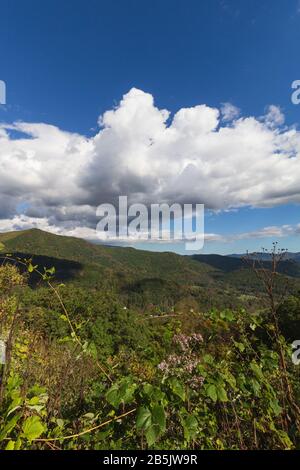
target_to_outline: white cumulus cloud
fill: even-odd
[[[5,224],[1,223],[0,230],[14,227],[21,217],[26,217],[25,223],[37,224],[60,233],[88,233],[96,227],[96,207],[101,203],[116,202],[119,195],[128,195],[130,202],[155,202],[204,203],[207,208],[218,210],[240,208],[244,206],[267,207],[288,203],[300,203],[300,132],[294,127],[283,127],[284,119],[282,111],[277,106],[270,106],[263,117],[242,116],[235,106],[225,103],[218,109],[202,104],[180,109],[172,117],[169,111],[157,107],[151,94],[133,88],[125,95],[117,106],[103,114],[99,119],[99,130],[90,138],[74,133],[64,131],[53,125],[21,122],[0,125],[0,194],[1,200],[0,217]]]

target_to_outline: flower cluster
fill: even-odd
[[[198,344],[203,342],[203,338],[201,334],[199,333],[193,333],[193,334],[189,336],[182,334],[175,335],[173,338],[173,342],[176,346],[177,344],[183,352],[187,352],[190,349],[194,349]]]
[[[170,355],[157,366],[167,377],[175,376],[182,380],[193,389],[196,389],[203,384],[204,378],[198,375],[197,367],[200,362],[200,358],[196,351],[198,345],[203,342],[203,338],[201,334],[193,334],[188,336],[183,334],[178,334],[173,337],[173,344],[178,347],[178,354],[174,353]]]

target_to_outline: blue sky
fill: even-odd
[[[135,88],[153,96],[156,108],[170,111],[170,119],[181,109],[203,104],[211,108],[220,108],[223,103],[230,103],[240,109],[240,116],[259,118],[267,113],[268,106],[275,105],[284,114],[286,127],[299,123],[300,107],[291,103],[291,83],[300,77],[299,63],[300,25],[300,3],[296,0],[209,0],[163,1],[129,0],[43,1],[1,0],[0,58],[0,79],[5,81],[7,86],[7,105],[0,107],[0,122],[7,124],[20,122],[51,124],[64,131],[92,138],[98,132],[97,121],[100,115],[118,106],[124,94]],[[251,198],[233,211],[231,207],[217,207],[217,211],[208,213],[206,219],[206,233],[219,235],[215,240],[205,244],[205,252],[227,253],[254,249],[268,245],[279,235],[281,244],[294,251],[300,251],[297,224],[300,224],[299,201],[296,197],[253,204]],[[9,181],[3,194],[3,200],[8,209],[1,217],[6,221],[29,207],[33,208],[30,217],[45,216],[53,224],[53,195],[46,205],[44,192],[35,202],[27,187],[22,194],[22,182],[13,200],[8,199],[16,182]],[[269,227],[277,228],[268,232],[269,236],[264,237],[262,230]],[[11,140],[18,137],[11,128],[9,135]],[[41,215],[40,209],[45,202],[46,211]],[[282,183],[288,181],[288,172]],[[82,199],[87,205],[88,196]],[[32,194],[36,185],[32,182]],[[173,246],[178,252],[181,247]],[[227,166],[224,158],[222,165]]]

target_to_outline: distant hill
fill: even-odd
[[[204,263],[199,263],[191,258],[178,255],[174,253],[158,253],[130,248],[105,246],[91,243],[79,238],[56,235],[36,229],[0,234],[0,253],[20,253],[33,256],[44,256],[55,259],[74,261],[81,264],[83,270],[90,281],[92,275],[98,276],[109,275],[124,278],[131,281],[143,278],[157,278],[170,279],[192,283],[201,281],[204,285],[210,282],[209,273],[213,271],[212,267]]]
[[[33,261],[40,266],[56,267],[56,277],[57,281],[70,282],[88,288],[100,288],[108,286],[115,289],[130,302],[141,305],[183,302],[191,306],[195,302],[200,305],[209,305],[218,304],[229,307],[236,304],[236,300],[248,294],[253,298],[261,288],[254,274],[245,264],[240,255],[231,256],[211,255],[200,255],[184,256],[169,252],[159,253],[134,249],[129,247],[114,247],[94,244],[78,238],[56,235],[36,229],[0,234],[0,256],[5,257],[6,253],[21,257],[33,257]],[[292,259],[281,264],[280,271],[291,278],[296,289],[300,289],[300,263]]]
[[[213,267],[226,273],[232,272],[234,271],[247,269],[247,264],[244,259],[246,255],[235,255],[225,256],[213,254],[207,255],[193,255],[192,258],[200,262],[205,263]],[[298,262],[297,253],[289,255],[296,255],[294,256],[290,256],[286,255],[283,260],[278,267],[278,271],[289,276],[294,277],[300,277],[300,263]],[[269,268],[271,258],[263,253],[258,255],[260,260],[262,261],[265,268]],[[299,255],[299,262],[300,260],[300,253]]]
[[[234,270],[240,269],[245,267],[243,260],[237,257],[233,257],[214,254],[208,254],[206,255],[192,255],[192,258],[197,261],[205,263],[215,268],[224,272],[230,272]]]
[[[300,264],[300,252],[292,253],[294,252],[286,252],[284,256],[284,259],[288,261],[292,261],[299,262]],[[262,260],[266,261],[270,260],[271,256],[271,255],[267,253],[257,252],[259,253],[255,253],[255,256],[260,258]],[[247,256],[246,252],[242,254],[232,254],[228,255],[228,257],[241,259]]]
[[[237,279],[240,272],[240,276],[244,276],[245,272],[250,270],[244,258],[246,255],[225,256],[212,254],[210,255],[193,255],[192,258],[197,261],[210,265],[225,274],[224,278],[228,280],[228,278],[237,285],[238,279],[234,282],[232,276],[233,272]],[[295,278],[300,278],[300,264],[297,260],[297,256],[285,256],[283,261],[278,265],[278,272],[285,275]],[[263,256],[259,259],[263,262],[263,266],[267,269],[271,267],[270,256]],[[231,273],[230,277],[227,275]]]

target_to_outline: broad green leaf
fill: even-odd
[[[161,433],[165,432],[166,428],[166,418],[164,408],[162,405],[154,405],[152,411],[152,423],[159,426],[160,433]]]
[[[23,425],[22,429],[23,431],[24,437],[31,441],[32,440],[38,438],[43,433],[45,429],[44,426],[41,421],[40,417],[36,416],[30,416],[32,417],[27,418]]]
[[[217,393],[216,386],[212,384],[207,387],[206,392],[209,398],[210,398],[215,402],[216,402],[218,397],[217,398]]]
[[[0,440],[1,440],[9,436],[10,432],[14,429],[20,417],[20,415],[18,414],[14,416],[4,425],[0,432]]]
[[[228,400],[227,394],[226,391],[223,386],[219,385],[217,387],[217,393],[218,399],[222,402],[227,402]]]
[[[253,378],[251,381],[252,387],[255,394],[256,395],[258,395],[260,391],[261,387],[259,383],[256,379]]]
[[[223,377],[229,385],[231,385],[232,388],[235,388],[236,386],[236,380],[234,376],[228,371],[227,371],[222,375]]]
[[[137,385],[127,378],[124,378],[120,382],[113,384],[111,388],[107,391],[106,397],[107,401],[115,408],[119,407],[121,403],[127,404],[133,400],[135,391],[137,387]]]
[[[97,348],[94,342],[89,342],[87,348],[87,353],[96,360],[98,356],[97,349]]]
[[[185,388],[183,384],[177,379],[173,377],[169,381],[172,392],[180,398],[181,398],[182,401],[185,401],[186,396],[185,392]]]
[[[258,379],[263,379],[263,375],[262,370],[255,362],[251,362],[250,367],[251,369],[254,373]]]
[[[137,414],[136,425],[137,429],[140,430],[144,429],[145,430],[150,426],[152,421],[151,418],[151,413],[149,409],[148,408],[140,407]]]
[[[156,442],[160,435],[160,430],[158,425],[153,424],[145,431],[145,435],[147,442],[148,446],[151,446]]]
[[[234,315],[232,311],[230,310],[229,309],[226,313],[226,319],[229,321],[233,321],[234,319]]]
[[[287,433],[281,430],[277,430],[277,435],[279,436],[280,440],[284,446],[286,450],[289,450],[294,448],[293,443],[290,439]]]
[[[188,442],[196,438],[196,436],[198,432],[198,422],[196,417],[185,412],[185,413],[181,414],[180,418],[184,433],[184,439]]]
[[[143,393],[150,399],[152,403],[156,403],[164,400],[165,396],[164,392],[159,388],[147,383],[143,386]]]
[[[33,405],[31,406],[39,404],[39,397],[37,396],[32,397],[28,402],[28,405]]]
[[[278,402],[278,400],[274,398],[275,399],[270,400],[270,405],[272,410],[277,417],[280,413],[281,413],[282,409]]]
[[[138,430],[144,430],[146,439],[149,446],[153,445],[160,436],[166,429],[166,418],[164,409],[162,405],[156,404],[151,409],[142,407],[138,412],[136,425]]]
[[[7,443],[7,444],[5,448],[5,450],[14,450],[15,446],[15,442],[11,440]]]

